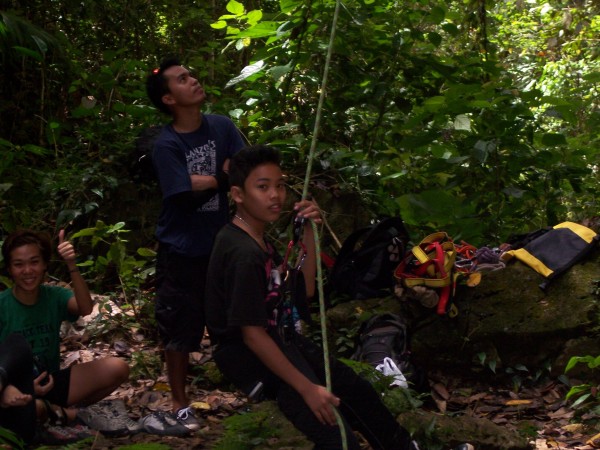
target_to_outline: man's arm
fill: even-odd
[[[67,306],[69,313],[84,316],[90,314],[93,308],[93,302],[87,284],[83,278],[76,264],[76,256],[74,248],[72,244],[64,239],[65,230],[60,230],[59,235],[59,240],[58,251],[60,255],[65,261],[71,277],[74,296],[69,299]]]
[[[257,326],[241,326],[244,342],[257,357],[275,374],[299,393],[320,422],[332,426],[336,424],[336,419],[331,406],[338,406],[341,401],[324,387],[313,383],[292,364],[282,352],[263,327]]]
[[[200,207],[219,192],[229,192],[229,182],[228,175],[229,159],[227,159],[223,166],[223,170],[220,170],[215,176],[209,175],[191,174],[190,178],[192,190],[178,193],[172,196],[172,200],[179,208],[186,209],[184,208],[196,209]]]

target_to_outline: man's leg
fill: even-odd
[[[119,358],[113,357],[106,358],[72,366],[67,402],[67,406],[76,405],[87,405],[98,402],[114,391],[119,385],[127,381],[129,376],[129,367],[125,361]]]
[[[198,349],[204,333],[203,297],[208,257],[191,258],[169,252],[168,248],[161,244],[157,258],[156,280],[157,296],[155,311],[159,331],[164,345],[168,379],[172,397],[172,411],[178,423],[193,431],[201,426],[188,406],[189,400],[186,391],[186,383],[189,361],[189,353]]]
[[[189,353],[171,350],[165,350],[165,355],[167,370],[168,381],[171,389],[172,401],[172,411],[176,412],[180,409],[188,406],[189,400],[186,391],[186,380],[188,369]]]

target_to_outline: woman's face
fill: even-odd
[[[34,291],[40,286],[44,279],[47,268],[47,266],[42,256],[40,248],[34,244],[28,244],[15,248],[11,253],[11,261],[8,269],[9,273],[13,280],[17,289],[28,292]]]

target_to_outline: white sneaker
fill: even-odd
[[[200,429],[200,423],[196,417],[193,409],[189,406],[184,408],[180,408],[175,414],[178,422],[184,426],[191,431],[195,431]]]
[[[140,419],[139,423],[147,433],[168,436],[184,436],[189,434],[191,430],[178,420],[177,416],[171,412],[161,411],[157,411]]]

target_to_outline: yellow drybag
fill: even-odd
[[[531,241],[521,248],[505,252],[501,258],[505,263],[514,257],[531,267],[539,273],[550,280],[564,272],[579,261],[596,246],[599,240],[599,235],[591,229],[579,224],[571,222],[563,222]],[[543,290],[547,287],[548,282],[539,285]]]

